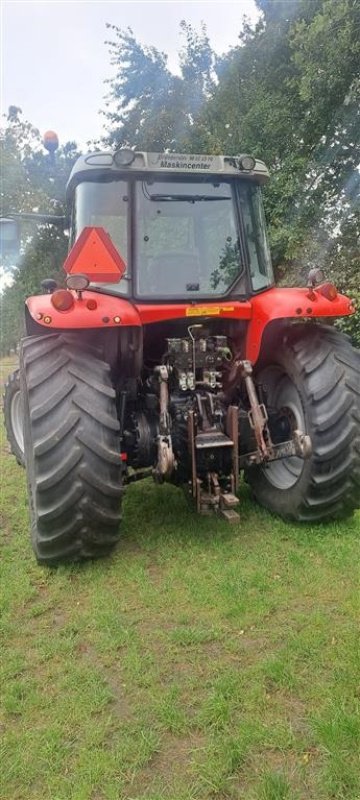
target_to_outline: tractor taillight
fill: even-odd
[[[89,310],[96,310],[97,306],[97,301],[94,299],[91,298],[87,300],[86,305]]]
[[[59,311],[67,311],[71,309],[74,305],[74,297],[70,292],[65,289],[59,289],[52,293],[50,300],[55,309]]]
[[[321,294],[330,301],[335,300],[338,294],[337,289],[335,285],[329,282],[328,283],[324,283],[321,285],[317,287],[316,291]]]

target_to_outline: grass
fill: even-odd
[[[356,622],[359,609],[359,513],[348,522],[312,527],[286,524],[252,503],[244,487],[241,498],[241,524],[233,527],[215,519],[194,516],[180,491],[147,482],[130,487],[125,502],[122,545],[110,560],[51,570],[37,566],[29,544],[25,475],[2,442],[1,676],[1,764],[0,797],[8,800],[215,800],[360,800],[359,654]],[[11,368],[11,361],[4,361],[3,373]]]

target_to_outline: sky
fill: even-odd
[[[114,69],[110,64],[109,48],[104,43],[111,33],[105,27],[106,21],[122,28],[131,27],[136,38],[144,45],[152,45],[168,54],[170,69],[177,71],[177,53],[181,46],[179,23],[183,18],[199,30],[202,20],[206,25],[212,47],[220,55],[237,44],[244,14],[254,21],[258,16],[254,0],[237,0],[233,2],[213,0],[156,0],[133,0],[126,2],[119,0],[6,0],[0,0],[2,17],[1,34],[2,53],[1,72],[1,112],[6,113],[10,104],[22,108],[24,117],[43,132],[49,129],[57,131],[61,144],[74,139],[83,148],[88,140],[97,138],[101,133],[105,119],[99,114],[107,89],[104,80],[114,75]]]

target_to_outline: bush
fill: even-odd
[[[355,304],[357,309],[355,314],[351,316],[345,317],[337,320],[336,325],[339,329],[350,336],[355,347],[360,348],[360,292],[353,292],[351,296],[355,299]]]

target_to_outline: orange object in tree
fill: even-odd
[[[110,237],[102,227],[85,227],[71,250],[64,264],[63,268],[67,274],[82,273],[88,276],[89,280],[93,282],[101,282],[118,283],[126,270],[126,265],[124,261],[113,244]]]
[[[50,154],[53,154],[58,148],[59,144],[59,140],[56,132],[50,130],[46,131],[43,137],[43,144]]]

